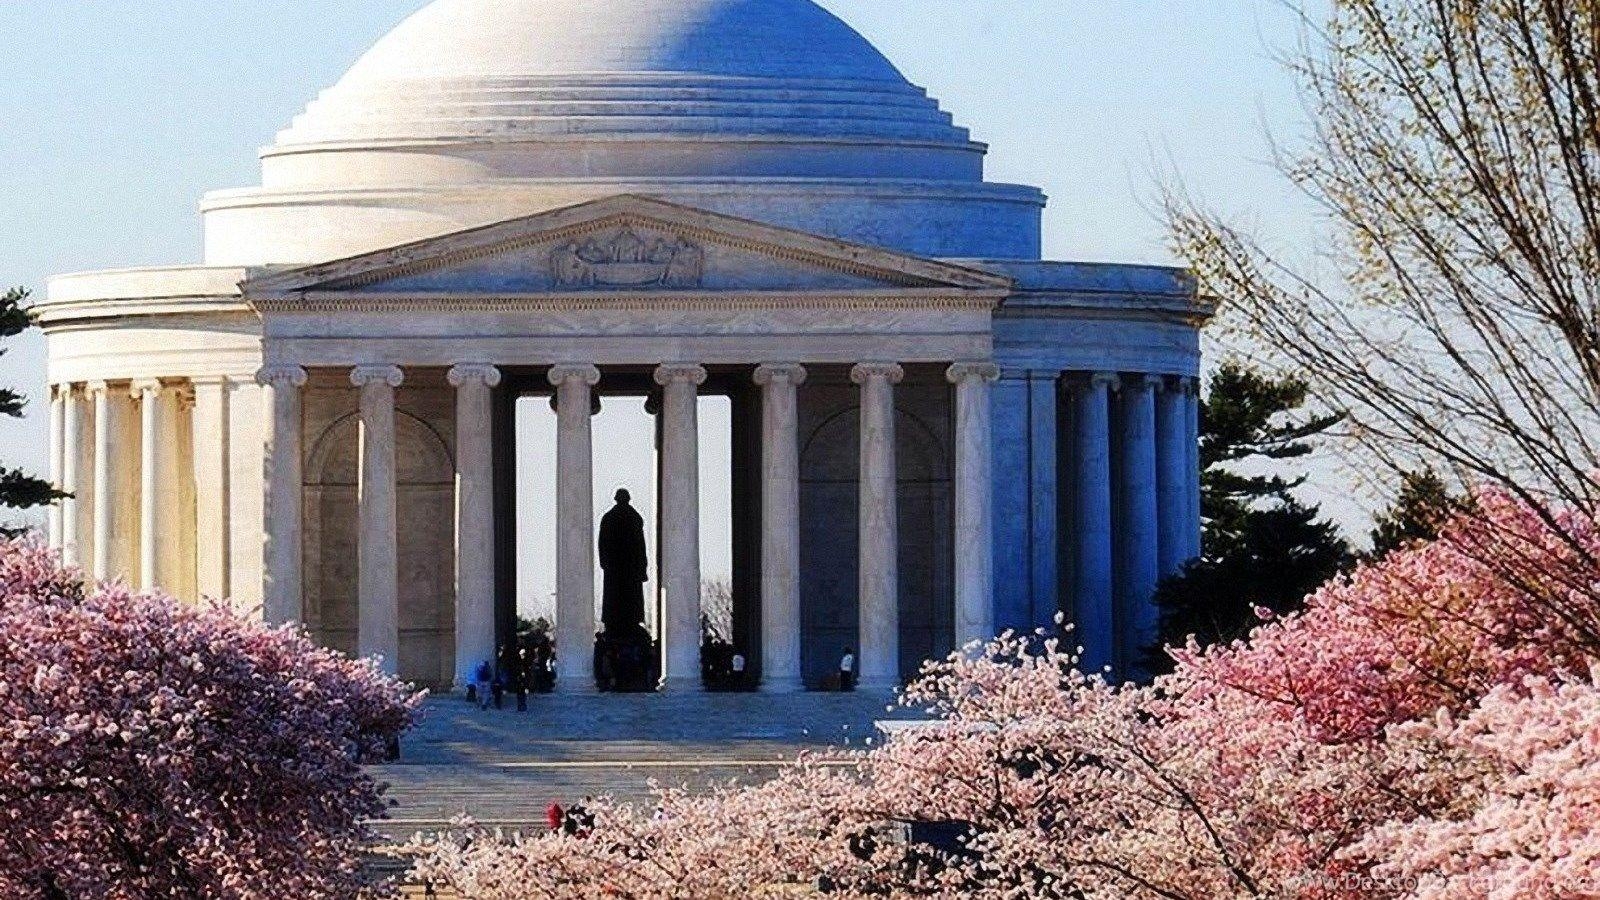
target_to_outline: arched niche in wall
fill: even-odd
[[[397,522],[400,647],[399,674],[403,679],[427,686],[449,686],[454,674],[454,461],[445,440],[425,422],[401,409],[396,409]],[[312,441],[305,476],[305,589],[307,626],[320,644],[354,655],[358,641],[359,415],[352,413],[333,421]]]
[[[947,391],[910,385],[897,389],[896,433],[898,486],[900,655],[902,677],[913,677],[925,659],[947,655],[953,643],[953,520],[951,454]],[[803,673],[809,687],[818,688],[837,668],[841,648],[858,645],[859,461],[859,406],[840,406],[801,436],[801,583]]]

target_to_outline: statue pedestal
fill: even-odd
[[[660,675],[659,648],[647,631],[640,627],[633,631],[616,637],[604,636],[595,648],[596,681],[602,691],[618,693],[646,693],[656,691]]]

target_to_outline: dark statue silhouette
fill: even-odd
[[[600,564],[604,574],[602,605],[603,633],[598,636],[595,650],[597,679],[603,690],[635,691],[652,689],[656,649],[644,625],[645,609],[644,585],[649,576],[644,520],[631,504],[631,496],[626,489],[616,493],[616,506],[603,516],[600,524],[598,546]]]
[[[629,491],[619,490],[616,496],[616,506],[603,516],[599,532],[599,558],[604,577],[602,620],[608,634],[614,637],[628,636],[642,627],[645,620],[644,584],[649,578],[644,522],[641,516],[631,505]]]

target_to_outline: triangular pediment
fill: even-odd
[[[644,292],[733,292],[878,291],[895,288],[1002,291],[1013,284],[1004,276],[878,248],[845,242],[639,196],[621,195],[316,265],[256,272],[242,284],[247,297],[342,292],[408,295],[489,294],[500,295]]]

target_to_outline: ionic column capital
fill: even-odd
[[[277,364],[264,367],[258,371],[255,377],[256,383],[261,386],[279,389],[292,387],[297,388],[304,387],[308,380],[308,373],[302,366],[290,364]]]
[[[88,397],[103,396],[109,392],[109,385],[107,381],[102,380],[88,381],[84,385],[84,392]]]
[[[143,378],[133,380],[130,384],[130,397],[134,399],[140,399],[149,394],[159,395],[167,386],[158,378]]]
[[[1131,389],[1138,391],[1157,391],[1164,387],[1166,380],[1163,375],[1144,373],[1124,379],[1124,384]]]
[[[1154,380],[1158,392],[1163,394],[1183,396],[1190,396],[1196,394],[1198,385],[1197,379],[1191,376],[1165,374],[1144,376]]]
[[[481,363],[461,363],[450,369],[447,376],[449,383],[454,387],[459,388],[469,384],[481,385],[491,388],[497,387],[502,381],[502,372],[493,365]]]
[[[601,380],[601,374],[598,368],[591,364],[578,364],[569,363],[552,366],[548,373],[548,379],[553,386],[559,387],[570,382],[579,381],[589,387],[595,387]]]
[[[404,373],[399,367],[390,365],[360,365],[352,369],[350,377],[351,383],[358,388],[376,384],[386,384],[391,388],[398,388],[404,383]]]
[[[952,384],[958,385],[964,382],[975,379],[985,383],[992,383],[998,381],[1001,373],[999,367],[992,362],[980,361],[963,361],[952,364],[946,372],[946,378]]]
[[[796,363],[769,363],[758,366],[753,377],[756,384],[763,386],[775,383],[786,383],[797,386],[804,383],[808,377],[808,373],[804,366]]]
[[[904,378],[904,369],[900,364],[892,362],[871,361],[858,364],[851,371],[851,381],[858,385],[863,385],[872,380],[885,380],[892,384],[899,384]]]
[[[1097,390],[1103,388],[1111,390],[1119,389],[1121,385],[1121,379],[1118,374],[1110,372],[1094,372],[1086,373],[1081,382],[1082,387],[1091,390]]]
[[[664,386],[687,383],[698,387],[704,384],[707,378],[707,370],[699,364],[685,363],[669,363],[659,366],[654,373],[654,381],[659,385]]]

